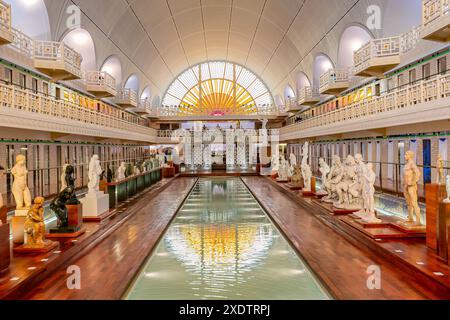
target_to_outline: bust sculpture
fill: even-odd
[[[408,217],[407,224],[414,224],[418,226],[422,225],[421,222],[421,213],[420,208],[418,204],[418,184],[421,175],[419,170],[414,160],[414,152],[410,150],[406,152],[405,157],[406,164],[405,164],[403,172],[403,190],[408,209]]]
[[[343,177],[343,167],[339,156],[335,155],[332,158],[332,166],[326,180],[325,186],[325,190],[328,195],[321,200],[328,203],[332,203],[338,200],[337,186],[341,181]]]
[[[327,177],[330,172],[330,168],[323,158],[320,158],[319,161],[319,170],[321,173],[321,177],[322,179],[321,184],[322,182],[321,191],[322,193],[326,193],[326,189],[325,186],[327,182]]]
[[[24,247],[29,248],[41,248],[46,246],[45,236],[44,211],[43,206],[44,202],[44,198],[38,196],[34,201],[34,203],[29,210],[25,221],[24,228]]]
[[[89,169],[88,173],[89,181],[88,185],[89,193],[95,193],[99,191],[100,175],[102,174],[103,170],[100,164],[100,161],[98,155],[93,155],[89,164]]]
[[[14,178],[14,181],[12,187],[12,191],[16,204],[17,210],[26,209],[30,209],[32,200],[30,191],[27,185],[27,181],[28,171],[26,167],[26,159],[24,155],[18,155],[16,158],[16,162],[14,167],[12,168],[11,172]]]
[[[450,175],[447,175],[446,180],[446,187],[447,197],[444,201],[444,203],[450,203]]]
[[[118,169],[117,174],[117,181],[120,181],[125,179],[126,177],[126,170],[127,170],[125,162],[124,163],[123,161]]]

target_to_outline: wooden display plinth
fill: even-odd
[[[290,182],[287,180],[282,180],[276,179],[276,182],[284,184]]]
[[[7,215],[8,211],[6,206],[4,206],[0,208],[0,221],[2,221],[2,223],[6,224],[7,222]]]
[[[340,209],[333,206],[333,204],[324,202],[318,199],[313,199],[313,202],[323,208],[329,213],[332,215],[337,215],[335,216],[342,215],[350,215],[360,210],[354,210]]]
[[[303,188],[303,186],[301,185],[295,185],[289,184],[286,186],[288,186],[290,190],[296,190],[294,191],[298,190],[302,190]]]
[[[115,210],[110,210],[100,215],[95,217],[96,216],[88,217],[90,216],[83,217],[83,221],[86,222],[100,222],[108,218],[112,215],[113,215],[114,211]]]
[[[175,175],[175,168],[173,167],[164,167],[163,170],[163,178],[173,178]]]
[[[442,202],[439,207],[439,214],[437,220],[437,253],[439,257],[443,260],[447,262],[449,257],[448,253],[449,247],[448,240],[449,242],[448,234],[448,230],[450,226],[450,203],[444,203]]]
[[[75,238],[79,237],[85,233],[87,228],[83,227],[81,229],[75,232],[71,233],[57,233],[57,231],[55,231],[52,233],[46,234],[46,238],[50,239],[69,238]]]
[[[0,226],[0,273],[1,273],[7,270],[9,266],[10,262],[10,225],[8,224],[3,224],[1,225]]]
[[[45,246],[38,248],[28,247],[24,245],[23,245],[13,249],[14,253],[21,254],[40,254],[47,253],[51,251],[59,246],[59,243],[48,240],[47,239]]]
[[[445,185],[433,184],[425,184],[426,200],[426,241],[427,247],[433,250],[438,250],[438,224],[439,208],[440,204],[446,195]]]
[[[24,228],[26,217],[21,217],[14,216],[11,220],[12,231],[13,239],[13,243],[16,244],[23,244],[24,240]]]
[[[402,221],[396,221],[391,223],[391,226],[396,229],[404,233],[408,234],[412,234],[416,236],[417,237],[426,237],[426,227],[422,225],[422,226],[409,225],[406,223]]]
[[[311,191],[301,191],[302,198],[303,197],[316,197],[316,193]]]

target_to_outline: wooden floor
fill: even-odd
[[[293,245],[301,254],[313,270],[321,279],[335,297],[340,299],[450,299],[450,293],[430,287],[429,282],[425,283],[409,270],[405,272],[396,264],[365,247],[363,241],[360,246],[355,246],[344,237],[328,226],[327,222],[315,213],[307,210],[294,201],[284,192],[267,181],[269,179],[258,177],[244,177],[243,180]],[[367,285],[367,268],[373,265],[379,266],[381,270],[382,290],[368,290]],[[383,244],[389,247],[390,251],[401,250],[398,254],[406,254],[408,248],[418,247],[417,239],[409,241],[389,241]],[[425,262],[429,260],[420,255],[414,258]]]
[[[143,263],[167,227],[197,180],[196,178],[179,178],[171,184],[155,197],[150,197],[143,196],[139,201],[138,211],[132,216],[127,221],[85,254],[73,261],[69,261],[68,265],[77,265],[81,271],[81,290],[68,290],[66,284],[67,278],[66,267],[56,270],[52,276],[48,278],[33,290],[18,299],[42,299],[51,300],[74,299],[79,300],[120,299],[124,292]]]
[[[312,209],[307,209],[292,199],[288,193],[261,177],[242,177],[244,181],[282,231],[335,298],[342,299],[441,299],[450,298],[450,294],[438,290],[425,284],[409,270],[403,271],[398,265],[367,247],[353,243],[340,233]],[[37,287],[20,298],[27,299],[119,299],[123,294],[146,258],[154,248],[197,178],[179,178],[156,197],[149,199],[144,196],[138,201],[141,209],[132,216],[122,225],[88,252],[68,264],[81,267],[82,290],[68,290],[66,286],[67,275],[65,268],[57,270]],[[368,290],[367,285],[368,275],[367,268],[373,265],[379,266],[381,270],[381,290]],[[392,241],[384,244],[392,251],[403,248],[404,252],[395,254],[406,254],[408,249],[416,246],[421,249],[420,243],[413,240],[409,243]],[[421,250],[410,253],[414,259],[422,259],[424,256],[414,256]]]

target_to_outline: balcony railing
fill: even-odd
[[[441,41],[445,42],[449,40],[450,36],[450,32],[449,28],[450,22],[450,0],[423,0],[422,5],[422,38],[429,40]]]
[[[117,94],[116,87],[116,81],[114,77],[107,72],[97,71],[88,71],[84,73],[84,80],[86,85],[89,92],[97,93],[102,96],[114,96]]]
[[[35,61],[56,63],[53,66],[57,69],[63,69],[77,78],[81,78],[82,74],[81,70],[82,56],[77,52],[64,43],[62,42],[35,40],[34,43],[34,48],[33,57]],[[46,67],[42,67],[39,69],[51,69],[52,63]]]
[[[0,1],[0,44],[7,44],[12,42],[13,38],[11,24],[11,8],[9,4],[5,3],[2,1]]]
[[[134,133],[152,135],[156,135],[155,130],[145,126],[140,125],[140,118],[131,115],[127,116],[123,119],[113,115],[102,113],[96,110],[83,107],[68,101],[62,100],[58,100],[53,97],[35,93],[29,90],[23,90],[11,85],[0,84],[0,109],[15,110],[19,116],[25,113],[30,113],[56,117],[62,119],[72,120],[84,124],[98,125],[110,129],[116,129],[125,130]]]
[[[132,108],[132,107],[136,108],[138,105],[138,96],[137,92],[131,89],[127,88],[123,88],[117,92],[115,103],[126,108]]]
[[[12,48],[28,58],[32,58],[34,49],[34,40],[22,32],[14,28],[12,28],[13,37],[13,41],[10,45]]]
[[[450,97],[450,74],[436,76],[428,80],[424,80],[412,85],[406,86],[393,91],[378,97],[370,98],[360,102],[349,105],[340,109],[322,114],[282,128],[281,133],[283,135],[302,131],[308,129],[320,127],[324,127],[350,120],[359,119],[399,109],[411,107],[419,104]]]
[[[179,106],[162,106],[157,108],[158,110],[157,112],[159,117],[196,117],[194,116],[203,117],[209,117],[213,115],[207,113],[201,113],[189,114],[181,112]],[[250,115],[271,116],[281,116],[285,115],[286,111],[286,107],[280,107],[272,105],[259,105],[255,107],[255,112]],[[155,112],[153,107],[152,113],[156,113]],[[220,119],[220,116],[216,117]]]
[[[320,76],[320,85],[319,92],[323,94],[334,94],[339,93],[343,91],[348,88],[349,78],[349,69],[331,69],[326,72]]]
[[[318,89],[309,86],[307,87],[303,87],[299,92],[299,99],[298,103],[301,105],[313,105],[320,101],[320,94]]]

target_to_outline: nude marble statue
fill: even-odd
[[[32,203],[31,194],[27,184],[28,171],[26,167],[26,159],[24,155],[18,155],[16,158],[16,165],[12,168],[11,172],[14,178],[14,181],[12,187],[12,191],[16,204],[17,210],[29,209]]]
[[[343,172],[343,176],[341,181],[336,187],[338,195],[338,201],[332,204],[337,208],[352,210],[361,209],[361,194],[360,167],[353,156],[348,155],[346,160],[345,165]]]
[[[321,189],[320,193],[322,194],[326,194],[326,190],[325,186],[327,182],[327,177],[331,170],[329,166],[323,158],[320,158],[319,161],[319,170],[321,173]]]
[[[332,203],[338,200],[337,186],[341,181],[343,177],[343,167],[339,156],[335,155],[332,158],[332,166],[328,175],[327,180],[325,184],[325,190],[328,195],[321,200],[328,203]]]
[[[89,169],[88,173],[89,181],[88,185],[89,193],[95,193],[99,191],[100,176],[103,172],[103,170],[100,164],[99,156],[97,155],[93,155],[89,164]]]
[[[368,163],[364,171],[363,176],[363,190],[362,194],[363,200],[363,209],[359,212],[359,216],[362,218],[364,222],[371,223],[381,223],[382,221],[376,217],[375,207],[374,202],[375,189],[374,185],[376,180],[376,175],[374,171],[373,172],[373,167],[372,163]]]
[[[422,225],[421,220],[421,213],[420,208],[418,202],[418,184],[421,175],[419,170],[415,162],[414,152],[410,150],[406,152],[405,157],[406,165],[405,163],[403,174],[403,190],[406,201],[408,208],[408,217],[407,224]]]
[[[289,164],[285,158],[284,156],[285,155],[281,156],[278,173],[278,181],[288,181],[289,171]]]
[[[115,180],[119,181],[124,180],[126,177],[126,169],[127,171],[126,163],[124,162],[122,162],[117,171],[117,179]]]

